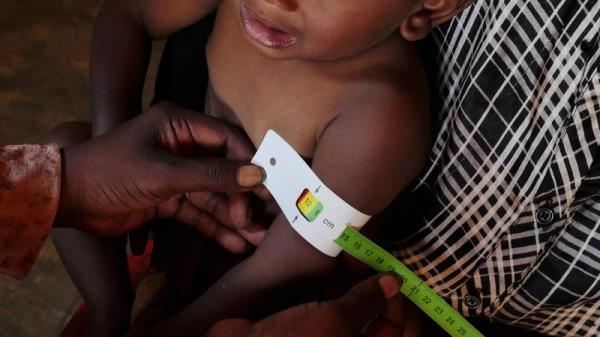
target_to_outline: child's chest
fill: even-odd
[[[261,54],[247,41],[236,22],[230,22],[228,17],[219,13],[213,32],[206,48],[207,59],[209,71],[209,87],[206,98],[205,112],[210,115],[221,118],[241,126],[255,145],[259,145],[268,129],[274,129],[283,137],[303,156],[312,157],[319,135],[340,110],[344,86],[310,67],[299,66],[298,61],[284,61],[270,59]]]

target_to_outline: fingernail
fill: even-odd
[[[253,187],[261,183],[264,179],[264,173],[262,169],[256,166],[252,165],[246,165],[239,168],[237,174],[237,182],[240,187],[247,188]]]
[[[386,299],[390,299],[396,296],[400,290],[400,286],[398,282],[394,277],[387,275],[382,277],[378,280],[378,282],[383,293]]]

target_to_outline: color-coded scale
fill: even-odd
[[[296,205],[301,214],[310,222],[313,222],[323,210],[324,208],[323,204],[318,200],[310,190],[305,188],[297,200]]]
[[[351,227],[346,227],[340,236],[334,241],[346,252],[372,268],[378,272],[392,272],[397,274],[402,281],[401,292],[412,301],[424,312],[453,337],[483,337],[483,335],[474,327],[459,313],[443,299],[430,288],[417,276],[393,256]]]

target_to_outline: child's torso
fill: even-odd
[[[360,95],[354,95],[364,90],[369,81],[386,80],[375,75],[363,76],[367,69],[371,70],[380,66],[374,73],[388,73],[400,73],[402,57],[397,56],[397,61],[389,61],[390,57],[381,57],[382,54],[368,58],[376,64],[365,64],[364,60],[350,60],[330,62],[310,62],[294,60],[281,61],[267,58],[252,46],[245,36],[235,14],[235,9],[227,7],[233,5],[234,1],[226,1],[219,9],[212,34],[207,44],[206,51],[209,73],[209,85],[206,97],[205,113],[226,120],[243,128],[255,146],[259,145],[267,130],[274,129],[302,155],[306,157],[312,157],[321,133],[337,115],[351,108],[352,100]],[[413,52],[411,48],[393,48],[400,53]]]

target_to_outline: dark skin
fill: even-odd
[[[261,181],[261,169],[254,172],[238,170],[245,162],[234,159],[250,149],[247,142],[236,130],[214,120],[197,114],[193,114],[173,105],[162,105],[109,133],[100,139],[86,140],[89,136],[86,123],[72,123],[61,127],[61,138],[54,138],[59,142],[73,141],[78,143],[69,146],[63,150],[63,173],[62,190],[57,219],[55,226],[66,229],[60,219],[67,214],[78,214],[78,229],[101,236],[114,236],[138,227],[150,218],[178,216],[182,209],[181,199],[177,196],[183,187],[187,192],[191,183],[196,191],[227,192],[248,190]],[[353,335],[369,322],[368,337],[380,337],[383,333],[399,331],[404,322],[390,320],[393,313],[406,304],[398,295],[400,283],[394,277],[378,275],[362,282],[337,300],[320,303],[314,302],[300,305],[257,322],[241,319],[226,320],[212,328],[208,335],[215,337],[233,336],[256,337],[264,331],[280,336],[288,331],[290,326],[303,326],[302,330],[296,329],[296,335],[327,336],[328,331],[335,329],[340,337]],[[182,147],[189,147],[191,138],[196,147],[221,148],[230,153],[230,160],[207,158],[191,160],[176,155],[172,150]],[[145,174],[139,176],[139,171],[93,170],[100,164],[94,160],[110,163],[122,162],[137,168],[148,168]],[[178,116],[187,128],[173,128],[174,115]],[[136,184],[138,193],[133,195],[124,187],[126,183]],[[185,187],[181,185],[180,180],[169,178],[174,176],[187,176]],[[202,174],[205,167],[220,174],[208,176]],[[172,134],[158,142],[153,142],[159,134]],[[116,146],[125,142],[131,145],[115,152]],[[379,315],[376,321],[370,322],[375,315]],[[341,332],[337,326],[347,327]]]
[[[321,8],[318,1],[275,0],[248,3],[270,20],[278,20],[299,35],[298,43],[291,48],[277,49],[264,48],[244,35],[239,25],[238,1],[228,0],[221,4],[213,36],[207,48],[211,82],[205,113],[226,119],[242,126],[256,146],[268,128],[276,129],[301,155],[313,158],[312,168],[329,187],[356,208],[368,214],[377,214],[414,178],[429,152],[429,122],[425,79],[416,54],[407,41],[420,39],[435,25],[446,20],[461,8],[455,0],[398,2],[389,0],[373,3],[332,1],[329,8]],[[191,1],[132,0],[128,1],[108,1],[101,12],[95,34],[92,63],[94,133],[99,134],[139,112],[139,94],[148,59],[150,39],[163,37],[203,17],[218,5],[219,1]],[[200,335],[219,319],[248,313],[264,302],[273,289],[310,277],[323,277],[333,270],[336,261],[321,254],[297,235],[282,216],[277,216],[258,250],[249,258],[234,268],[190,306],[174,316],[153,326],[148,333],[182,335],[195,330]],[[246,212],[247,196],[232,197],[231,222],[240,230],[250,226]],[[362,24],[348,24],[361,13]],[[297,13],[298,8],[304,8],[306,17]],[[304,17],[314,18],[306,22],[297,21]],[[213,306],[217,301],[221,304],[219,310]],[[331,26],[327,17],[335,17]]]
[[[111,237],[130,231],[155,218],[176,216],[181,207],[180,193],[191,190],[218,192],[249,191],[261,182],[262,171],[244,160],[252,149],[246,139],[238,130],[209,117],[199,115],[173,105],[163,104],[153,108],[147,113],[132,120],[104,136],[76,144],[72,144],[62,149],[63,165],[63,177],[61,185],[61,196],[54,226],[66,228],[73,219],[79,229],[98,236]],[[227,153],[226,158],[209,156],[192,159],[181,155],[179,148],[193,148],[202,151],[219,149]],[[118,146],[126,142],[128,147]],[[50,137],[49,141],[57,140]]]
[[[247,170],[236,171],[252,154],[252,146],[239,129],[168,103],[155,106],[144,114],[101,137],[90,140],[90,123],[72,123],[61,126],[50,133],[45,141],[57,144],[63,148],[64,166],[60,208],[52,235],[58,250],[64,258],[64,264],[70,274],[80,276],[76,285],[93,311],[88,316],[86,336],[105,336],[129,327],[126,321],[117,317],[129,317],[129,309],[123,302],[133,300],[133,296],[125,298],[130,292],[125,251],[118,246],[120,242],[111,238],[133,230],[153,219],[175,217],[196,227],[198,231],[225,245],[232,239],[232,232],[210,222],[195,223],[190,220],[190,208],[194,209],[193,217],[211,217],[209,208],[201,212],[180,196],[193,184],[199,195],[247,190],[259,183],[262,170],[256,168],[254,175],[248,175]],[[214,151],[229,154],[231,162],[212,155]],[[183,155],[193,149],[196,154],[195,161]],[[236,177],[245,185],[236,187]],[[122,296],[105,296],[106,292]],[[113,272],[116,265],[119,269],[122,273]],[[219,208],[227,208],[226,204],[218,204]],[[197,156],[205,152],[204,160]]]
[[[429,122],[425,80],[415,53],[399,34],[376,30],[366,33],[365,41],[383,40],[372,48],[368,42],[348,48],[339,55],[327,48],[318,47],[321,36],[315,36],[308,57],[303,46],[298,46],[300,56],[289,50],[262,50],[246,38],[237,23],[237,1],[225,1],[219,8],[213,34],[207,46],[207,55],[212,87],[209,92],[206,113],[241,124],[256,146],[268,128],[274,128],[301,154],[312,159],[312,168],[325,184],[356,208],[368,214],[377,214],[414,178],[428,154]],[[218,320],[229,317],[246,316],[271,305],[287,291],[309,280],[324,279],[335,271],[336,260],[321,254],[295,232],[281,214],[273,222],[264,240],[253,255],[232,269],[191,305],[167,320],[152,325],[144,334],[184,336],[195,330],[200,335]],[[391,3],[367,8],[373,11],[373,20],[380,20],[380,15]],[[410,87],[398,79],[413,78]],[[342,26],[339,35],[351,39]],[[327,62],[315,62],[317,58],[335,59]],[[298,100],[297,97],[311,97],[310,101]],[[346,2],[338,7],[348,10]],[[398,5],[397,12],[407,10]]]
[[[418,337],[421,332],[419,328],[411,326],[411,322],[418,318],[419,313],[413,310],[406,310],[410,307],[405,298],[393,295],[398,293],[397,280],[391,275],[372,277],[361,282],[347,293],[339,298],[330,301],[305,303],[277,313],[259,321],[254,321],[246,319],[230,319],[221,321],[210,329],[206,337],[227,337],[231,336],[246,337],[257,337],[280,336],[299,337],[303,336],[320,337],[334,336],[339,337],[363,336],[368,337]],[[388,300],[382,302],[382,295]]]
[[[257,145],[268,126],[274,128],[304,156],[312,158],[312,168],[325,184],[356,208],[368,214],[378,214],[416,174],[427,154],[429,120],[427,111],[424,80],[410,88],[396,80],[408,76],[418,79],[423,77],[413,65],[419,62],[410,49],[394,36],[378,47],[351,58],[324,64],[302,61],[274,62],[247,43],[244,36],[231,27],[237,27],[228,20],[234,20],[233,2],[226,2],[220,8],[212,37],[206,49],[213,88],[209,96],[208,114],[239,122]],[[300,237],[281,214],[272,224],[264,240],[252,256],[231,270],[190,306],[168,320],[151,328],[155,335],[171,334],[184,336],[188,331],[206,331],[214,322],[226,317],[247,316],[260,307],[269,305],[285,291],[309,279],[323,279],[335,272],[336,260],[322,254]],[[281,116],[282,107],[296,97],[312,97],[311,102],[296,106],[287,104],[285,116]],[[251,87],[265,88],[263,97]],[[236,81],[237,76],[254,81]],[[292,84],[286,82],[286,78],[296,78]],[[392,55],[406,55],[404,59]],[[257,109],[243,109],[246,105]],[[277,92],[277,97],[272,97],[271,92]],[[245,61],[235,58],[239,54]],[[236,47],[237,52],[227,52]],[[298,73],[308,73],[299,78]]]

